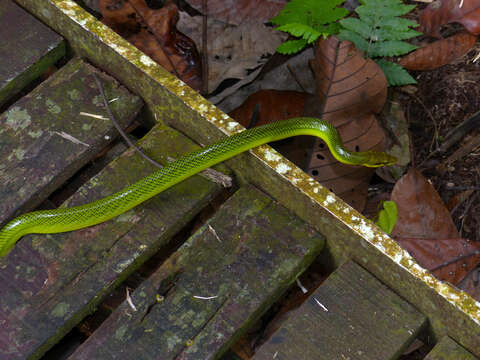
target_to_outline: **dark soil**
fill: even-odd
[[[473,129],[446,151],[435,152],[454,128],[480,111],[480,61],[473,62],[474,58],[480,53],[480,46],[478,42],[474,49],[453,64],[447,65],[436,70],[416,73],[416,78],[418,82],[417,91],[411,95],[402,95],[402,104],[409,123],[412,143],[412,165],[421,170],[423,174],[429,178],[450,210],[455,223],[462,237],[475,241],[480,241],[480,199],[479,195],[480,185],[480,147],[467,150],[467,154],[450,162],[448,158],[458,150],[467,148],[471,142],[480,135],[480,128]]]

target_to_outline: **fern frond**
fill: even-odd
[[[412,28],[418,27],[420,25],[416,22],[405,18],[395,17],[381,17],[377,19],[373,19],[371,23],[375,22],[376,26],[379,28],[383,28],[396,29],[399,31],[406,31]]]
[[[301,50],[307,45],[307,41],[304,39],[301,39],[297,40],[290,40],[283,43],[278,46],[276,50],[279,53],[287,55],[299,52]]]
[[[386,76],[387,80],[389,86],[397,86],[411,84],[416,84],[417,82],[404,68],[399,65],[395,63],[383,60],[377,60],[376,62],[382,70]]]
[[[344,41],[347,40],[353,42],[357,48],[366,53],[369,47],[369,42],[362,37],[362,36],[355,32],[348,30],[344,29],[343,28],[337,36],[340,40]]]
[[[283,10],[275,17],[270,20],[273,24],[280,25],[284,25],[292,23],[298,23],[311,26],[317,30],[321,30],[317,27],[339,20],[348,14],[347,10],[343,8],[338,8],[336,7],[345,1],[343,0],[293,0],[286,4]]]
[[[351,31],[352,32],[356,33],[365,39],[369,39],[372,33],[372,30],[371,26],[367,23],[357,18],[354,18],[350,17],[345,19],[341,20],[341,25],[346,29]]]
[[[383,29],[378,29],[373,32],[372,39],[376,39],[376,41],[400,40],[409,39],[423,34],[412,29],[404,31],[400,31],[395,29],[385,28],[381,28]]]
[[[301,37],[307,41],[307,43],[311,43],[318,39],[323,33],[315,29],[308,25],[297,23],[290,23],[278,27],[276,30],[282,31],[290,34],[297,37]]]
[[[406,42],[395,40],[390,41],[376,42],[371,44],[368,52],[368,56],[372,58],[381,57],[385,57],[398,56],[409,52],[416,49],[417,46],[410,44]]]
[[[339,38],[343,40],[350,40],[370,58],[391,57],[405,54],[417,48],[417,47],[406,42],[402,41],[422,34],[412,28],[419,26],[414,21],[398,17],[408,13],[416,6],[412,5],[406,5],[400,0],[360,0],[362,5],[358,6],[355,11],[360,18],[348,18],[339,21],[343,28],[339,34]],[[396,64],[384,61],[377,61],[378,65],[382,64],[382,69],[386,73],[389,85],[396,85],[400,84],[411,83],[415,81],[402,67]]]
[[[393,17],[400,16],[404,15],[408,13],[416,7],[415,5],[405,5],[402,1],[398,0],[361,0],[362,5],[358,6],[355,11],[360,17],[365,16],[370,16],[375,18],[379,16],[388,17]]]

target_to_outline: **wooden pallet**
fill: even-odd
[[[57,343],[62,343],[84,320],[117,293],[124,293],[127,282],[146,261],[155,264],[121,302],[110,307],[98,325],[83,339],[62,354],[70,359],[231,359],[236,357],[229,349],[254,327],[263,326],[297,278],[315,260],[334,270],[318,288],[311,291],[306,301],[279,323],[278,329],[256,349],[252,359],[397,359],[415,338],[430,339],[432,349],[426,359],[473,359],[480,354],[480,306],[464,294],[433,278],[374,226],[268,147],[251,151],[215,168],[233,179],[233,186],[227,189],[214,178],[196,175],[111,221],[79,231],[62,234],[25,236],[6,258],[0,259],[0,359],[39,359]],[[135,50],[69,0],[17,0],[26,9],[64,37],[73,54],[62,58],[61,68],[37,86],[40,71],[31,74],[43,57],[33,57],[18,70],[0,75],[18,85],[15,95],[6,96],[0,119],[0,224],[22,212],[47,207],[62,198],[64,206],[84,203],[106,196],[156,170],[133,150],[108,150],[117,133],[107,116],[92,74],[100,76],[115,115],[125,129],[135,117],[149,128],[138,143],[148,155],[163,164],[190,151],[240,129],[236,123]],[[11,1],[0,3],[0,20],[7,8],[32,21],[32,27],[45,28],[58,50],[65,41]],[[23,47],[42,55],[43,42],[32,39]],[[6,70],[13,57],[1,57],[0,68]]]

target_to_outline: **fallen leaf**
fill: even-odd
[[[248,97],[242,106],[232,111],[229,115],[246,128],[267,124],[276,121],[301,116],[305,100],[308,94],[294,91],[261,90]],[[252,121],[252,115],[255,111],[255,107],[258,107],[258,115],[256,121]]]
[[[436,269],[432,272],[441,280],[445,280],[457,285],[466,275],[470,271],[480,263],[480,255],[463,257],[480,249],[480,243],[472,242],[461,238],[457,230],[449,212],[435,189],[429,182],[418,170],[411,168],[406,175],[397,182],[391,194],[391,200],[396,202],[398,209],[398,221],[391,235],[426,269]],[[450,265],[440,266],[451,261]]]
[[[456,285],[465,278],[466,275],[480,263],[480,243],[461,238],[447,239],[436,239],[400,238],[396,239],[403,248],[409,252],[423,267],[431,271],[438,278]]]
[[[478,36],[465,32],[460,32],[450,37],[436,41],[416,50],[405,56],[398,63],[405,68],[411,70],[432,70],[450,63],[456,59],[461,57],[467,53],[474,46]]]
[[[201,61],[194,42],[175,28],[179,18],[177,5],[168,1],[163,8],[154,10],[149,8],[144,0],[100,0],[99,4],[103,17],[103,21],[162,66],[193,88],[198,90],[202,87]]]
[[[238,89],[233,93],[229,93],[229,88],[214,96],[208,98],[212,103],[216,104],[219,108],[228,113],[240,106],[249,96],[262,89],[272,89],[286,91],[306,92],[312,95],[315,91],[315,85],[309,62],[313,56],[313,48],[309,48],[294,56],[290,57],[286,60],[279,54],[275,57],[279,60],[272,59],[268,64],[272,64],[272,68],[268,69],[262,67],[261,74],[252,82]]]
[[[274,17],[281,10],[282,10],[287,2],[287,0],[208,0],[207,5],[207,13],[209,18],[215,19],[229,24],[238,25],[247,20],[252,22],[263,23],[268,22],[270,18]],[[203,13],[202,4],[204,0],[186,0],[190,5],[199,11]]]
[[[241,106],[229,113],[230,116],[245,127],[249,128],[266,124],[276,121],[301,116],[306,99],[311,95],[305,93],[293,91],[265,90],[261,90],[249,96]],[[286,139],[271,145],[277,150],[293,162],[298,164],[304,161],[304,152],[298,147],[293,139]]]
[[[421,173],[414,168],[410,168],[408,172],[396,184],[391,195],[391,200],[397,202],[398,212],[398,221],[396,226],[392,233],[392,236],[407,238],[434,239],[443,239],[460,238],[459,234],[449,212],[435,189]]]
[[[225,79],[235,79],[242,80],[248,77],[252,72],[259,71],[275,51],[276,47],[288,37],[282,33],[253,20],[244,21],[241,25],[234,26],[210,19],[207,23],[208,59],[209,70],[208,75],[208,92],[213,92]],[[197,16],[192,17],[185,13],[181,13],[178,28],[199,45],[202,41],[202,16]]]
[[[460,289],[466,292],[472,296],[472,297],[478,301],[480,301],[480,270],[479,268],[475,268],[462,280],[460,284],[457,285],[459,289]]]
[[[315,48],[315,58],[312,62],[312,67],[315,74],[317,99],[315,104],[310,106],[310,112],[303,115],[314,115],[331,122],[338,130],[346,148],[352,151],[385,150],[385,135],[374,114],[380,112],[385,104],[387,93],[387,82],[384,74],[377,64],[363,55],[352,43],[347,41],[341,42],[335,37],[331,36],[317,42]],[[362,211],[365,205],[369,182],[374,170],[370,168],[360,167],[354,167],[341,163],[334,159],[327,147],[320,139],[313,139],[313,143],[307,144],[308,154],[305,169],[309,174],[358,210]]]
[[[445,24],[455,22],[462,24],[466,29],[469,32],[474,35],[480,35],[480,2],[477,0],[436,0],[426,7],[420,14],[419,19],[420,27],[419,31],[423,32],[427,35],[435,37],[440,37],[440,27]]]

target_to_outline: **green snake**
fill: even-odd
[[[0,257],[5,256],[22,236],[33,233],[57,233],[75,230],[101,223],[113,218],[123,213],[185,179],[203,170],[243,152],[266,143],[300,135],[311,135],[319,137],[326,143],[334,157],[340,162],[353,165],[361,165],[369,167],[377,167],[394,164],[396,160],[393,156],[382,152],[369,151],[361,152],[351,152],[345,148],[337,131],[330,123],[319,119],[303,117],[279,121],[240,132],[211,145],[205,147],[184,156],[147,176],[135,183],[114,194],[87,204],[68,208],[35,211],[18,216],[6,224],[0,231]]]

